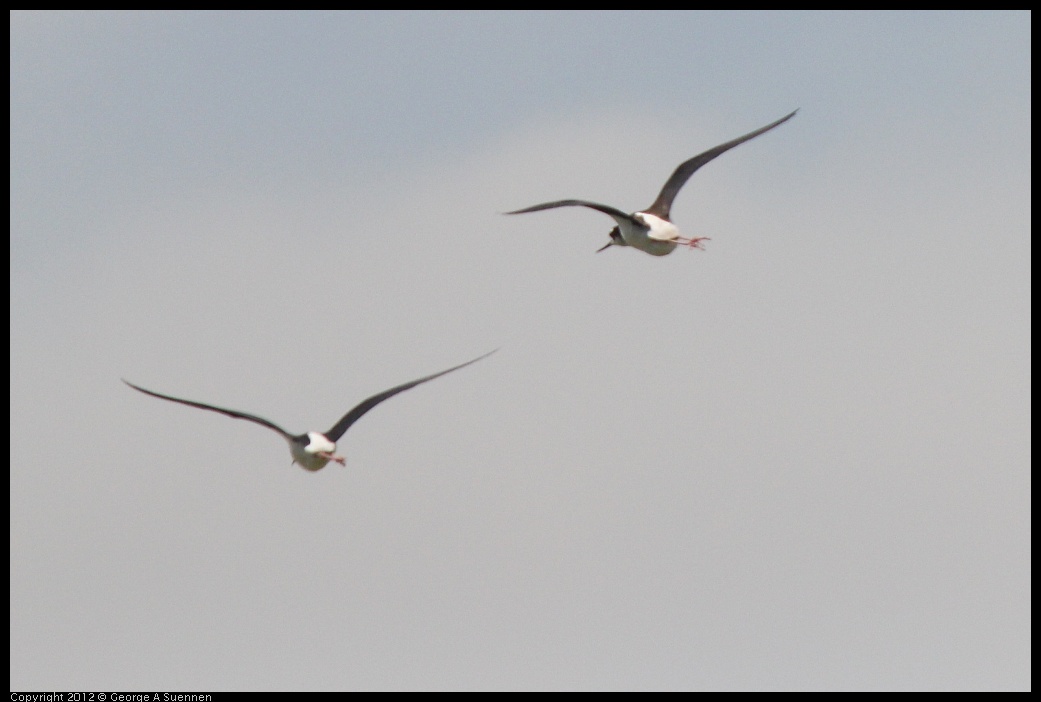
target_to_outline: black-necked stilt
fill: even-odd
[[[721,154],[784,123],[796,114],[797,110],[766,126],[715,147],[680,164],[664,185],[656,200],[645,210],[629,214],[607,205],[584,200],[564,200],[545,203],[506,213],[512,215],[568,206],[582,206],[594,209],[611,216],[618,224],[609,233],[610,241],[597,252],[612,246],[631,246],[652,255],[663,256],[672,252],[678,244],[685,244],[693,248],[703,248],[702,244],[708,237],[685,238],[679,235],[679,231],[669,218],[672,203],[677,194],[694,172]]]
[[[331,460],[345,466],[345,458],[335,455],[336,443],[350,427],[366,413],[380,403],[399,393],[474,363],[490,355],[492,351],[468,362],[391,388],[366,399],[348,412],[330,429],[323,433],[313,431],[298,435],[292,435],[271,421],[251,414],[166,395],[148,390],[123,380],[127,385],[147,395],[199,408],[218,412],[234,418],[248,420],[273,430],[280,434],[289,444],[294,463],[309,471],[319,471]]]

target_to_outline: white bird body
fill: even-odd
[[[310,440],[306,446],[287,438],[294,463],[307,470],[313,472],[320,470],[332,460],[336,460],[332,457],[336,449],[336,444],[319,432],[307,432],[306,436]]]
[[[678,246],[677,242],[680,238],[679,230],[672,222],[661,218],[655,215],[643,212],[636,212],[632,217],[642,223],[645,227],[638,227],[628,220],[619,221],[620,234],[625,244],[655,256],[663,256],[672,252]]]

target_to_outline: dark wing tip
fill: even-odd
[[[542,203],[528,207],[512,211],[501,213],[505,215],[512,215],[535,212],[538,211],[576,204],[574,200],[566,200],[562,201],[558,201]]]
[[[668,219],[673,201],[676,196],[694,172],[717,157],[735,147],[761,135],[781,125],[793,117],[799,110],[797,109],[787,115],[765,126],[714,147],[685,161],[678,166],[666,182],[655,201],[644,212]]]
[[[124,378],[119,378],[123,383],[131,388],[148,395],[157,395],[155,393],[128,381]]]
[[[365,414],[379,404],[395,395],[432,380],[475,363],[497,352],[500,348],[497,348],[469,361],[427,376],[398,385],[365,399],[340,419],[325,435],[329,439],[334,442],[338,441],[349,428]]]
[[[293,437],[281,427],[267,419],[252,414],[195,401],[163,394],[148,390],[121,378],[122,382],[143,394],[192,407],[220,413],[233,418],[246,420],[266,427],[275,431],[288,439]]]

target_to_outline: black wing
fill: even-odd
[[[579,200],[563,200],[553,202],[543,203],[519,210],[505,213],[509,215],[526,213],[567,206],[584,206],[607,214],[616,220],[620,226],[625,222],[629,222],[638,227],[647,228],[644,224],[631,215],[609,206],[589,201]]]
[[[135,390],[151,396],[202,409],[218,412],[237,419],[245,419],[269,428],[277,432],[288,439],[294,438],[288,432],[267,419],[246,413],[165,395],[142,388],[129,382],[124,379],[123,382]]]
[[[357,421],[370,410],[380,403],[399,393],[403,392],[416,386],[472,364],[492,354],[495,350],[470,361],[428,376],[399,385],[368,398],[352,409],[337,422],[325,435],[332,442],[337,442],[353,423]]]
[[[797,110],[784,117],[764,127],[715,147],[680,164],[664,185],[659,195],[652,205],[643,211],[665,219],[669,218],[672,203],[677,194],[694,172],[721,154],[782,124],[794,116]]]

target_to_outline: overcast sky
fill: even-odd
[[[1026,13],[396,13],[14,12],[11,16],[11,687],[18,690],[692,689],[1030,689],[1030,15]],[[631,211],[647,207],[677,163],[798,109],[797,117],[700,169],[676,200],[671,215],[683,234],[710,237],[705,251],[678,250],[664,259],[618,247],[596,254],[614,223],[601,213],[577,207],[505,218],[500,213],[550,200],[584,197]],[[283,439],[259,426],[137,394],[119,381],[262,415],[295,432],[326,429],[365,396],[501,348],[488,359],[385,401],[339,441],[348,463],[311,474],[293,466]]]

